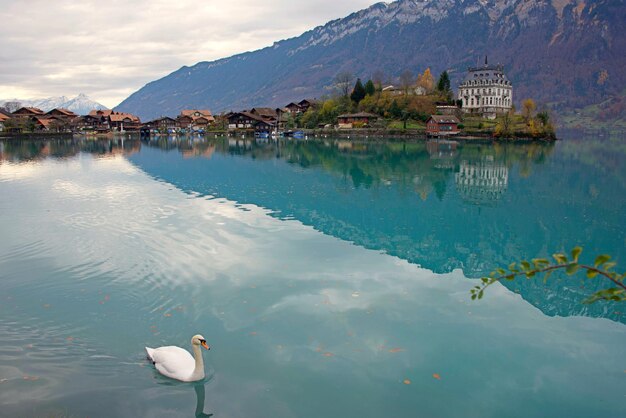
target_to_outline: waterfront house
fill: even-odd
[[[259,116],[263,119],[269,121],[276,121],[278,118],[278,113],[276,109],[264,107],[258,107],[250,110],[250,113]]]
[[[182,129],[186,129],[195,130],[206,129],[210,125],[215,124],[215,119],[210,110],[186,109],[187,110],[182,110],[180,114],[177,118],[178,127]]]
[[[176,129],[178,126],[177,120],[170,117],[162,117],[152,121],[147,124],[153,129],[155,129],[161,132],[169,132]]]
[[[431,115],[426,124],[426,131],[427,135],[432,136],[444,136],[455,135],[459,133],[459,129],[458,126],[460,122],[456,116],[452,115]]]
[[[358,113],[338,115],[338,127],[341,129],[352,129],[355,125],[359,125],[362,127],[369,125],[371,121],[376,121],[379,117],[378,115],[365,112]]]
[[[479,115],[485,118],[491,119],[495,119],[497,115],[506,113],[511,109],[513,104],[512,98],[513,86],[504,73],[504,67],[501,65],[489,65],[486,57],[484,66],[480,67],[469,68],[465,78],[459,87],[458,99],[462,101],[462,108],[464,113]]]
[[[263,119],[261,116],[245,111],[240,112],[236,112],[228,114],[228,128],[232,130],[251,130],[263,132],[269,132],[275,126],[275,122]]]
[[[128,113],[118,112],[111,112],[108,117],[108,128],[113,131],[117,131],[121,132],[128,131],[138,131],[140,128],[140,119],[136,116]]]

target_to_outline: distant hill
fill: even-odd
[[[145,86],[123,101],[116,109],[137,114],[145,119],[163,115],[174,115],[184,108],[209,108],[216,112],[262,105],[277,106],[299,99],[319,97],[329,92],[336,74],[348,70],[365,79],[378,70],[393,78],[409,68],[415,75],[430,66],[435,76],[446,68],[450,72],[454,88],[469,66],[474,66],[488,54],[491,63],[501,63],[514,85],[514,98],[518,104],[523,98],[530,97],[557,110],[571,109],[605,101],[610,97],[624,97],[626,82],[626,9],[625,0],[401,0],[387,4],[380,3],[307,32],[298,37],[278,42],[267,48],[182,68]]]
[[[55,108],[64,108],[70,110],[79,115],[87,115],[92,109],[100,110],[107,109],[106,107],[92,100],[84,94],[80,94],[72,99],[65,96],[53,97],[42,99],[20,99],[0,100],[0,106],[7,102],[19,102],[23,106],[36,107],[46,112]]]

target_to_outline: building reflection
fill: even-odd
[[[504,163],[495,161],[493,156],[487,156],[480,160],[473,162],[465,160],[460,162],[459,168],[454,177],[457,191],[466,202],[478,205],[489,205],[500,200],[506,191],[508,185],[509,171],[507,167]]]

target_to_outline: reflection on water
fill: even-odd
[[[190,416],[201,413],[232,417],[399,416],[510,416],[622,416],[624,324],[620,306],[605,304],[584,308],[579,302],[595,283],[553,279],[547,285],[524,280],[495,287],[481,303],[470,302],[468,290],[476,281],[468,279],[518,257],[534,257],[583,242],[588,253],[608,252],[624,260],[624,146],[609,140],[516,145],[335,141],[253,141],[231,138],[181,140],[164,138],[156,141],[0,141],[0,194],[0,211],[9,221],[0,224],[0,413],[13,416],[137,416]],[[212,351],[205,358],[208,381],[198,386],[162,380],[145,360],[144,345],[188,345],[188,336],[200,332],[212,341]]]

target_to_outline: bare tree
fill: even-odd
[[[354,74],[348,71],[344,71],[336,75],[335,80],[335,85],[343,97],[348,97],[354,82],[355,77]]]
[[[12,113],[21,108],[22,106],[21,102],[17,101],[7,101],[9,102],[5,102],[3,106],[2,106],[7,112]]]
[[[382,85],[385,80],[385,75],[383,71],[382,70],[379,70],[375,71],[372,77],[372,80],[375,85],[378,89],[382,89]]]
[[[407,94],[410,87],[412,86],[413,82],[413,74],[410,70],[406,69],[400,76],[400,86],[406,95]]]

